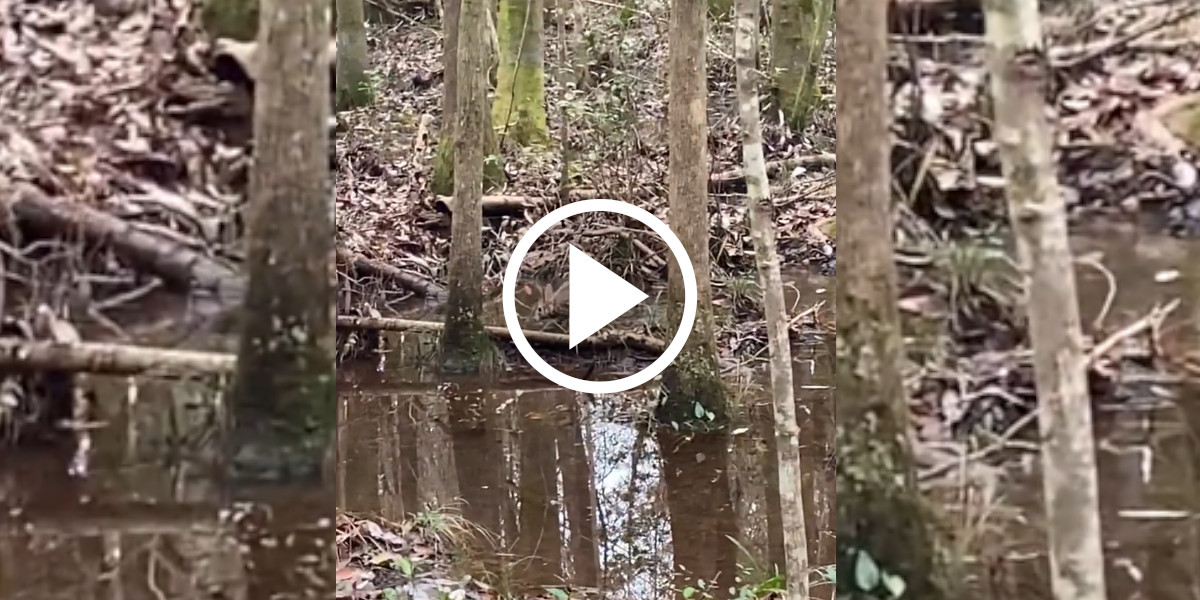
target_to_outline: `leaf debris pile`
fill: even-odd
[[[1172,0],[1154,3],[1106,3],[1086,21],[1047,19],[1050,41],[1048,55],[1054,76],[1049,92],[1057,115],[1052,119],[1060,180],[1072,214],[1129,213],[1151,208],[1168,216],[1168,229],[1183,233],[1200,231],[1200,185],[1196,184],[1197,160],[1166,113],[1171,106],[1200,93],[1200,75],[1194,67],[1200,59],[1200,9],[1194,3]],[[908,192],[913,209],[932,222],[977,228],[1003,217],[1003,186],[996,144],[992,137],[990,96],[984,37],[959,34],[942,38],[921,38],[897,46],[892,76],[892,96],[898,139],[895,151],[901,187]]]

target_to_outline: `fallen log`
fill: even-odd
[[[355,270],[366,275],[373,276],[396,283],[408,290],[439,302],[445,302],[447,297],[447,291],[437,283],[420,275],[406,271],[385,263],[368,258],[362,255],[343,248],[338,248],[336,252],[337,261],[347,264]]]
[[[129,222],[82,204],[48,196],[34,185],[0,177],[0,219],[7,225],[11,218],[17,226],[43,237],[78,235],[89,244],[110,247],[119,258],[140,271],[160,277],[168,286],[180,291],[204,291],[235,299],[240,298],[246,288],[244,279],[233,266],[225,264],[177,241],[139,229]]]
[[[0,369],[35,371],[53,370],[119,376],[143,375],[169,377],[222,374],[231,373],[236,365],[236,356],[232,354],[122,345],[103,343],[83,342],[67,344],[41,341],[23,341],[0,338]]]
[[[799,167],[832,167],[836,165],[836,155],[832,153],[822,153],[768,162],[767,167],[768,177],[776,177],[785,171],[791,171]],[[745,183],[745,172],[740,168],[735,168],[710,176],[709,181],[710,192],[719,193],[729,193],[734,188],[740,187],[744,189]]]
[[[407,319],[340,316],[337,319],[337,326],[344,329],[355,330],[388,331],[440,332],[443,328],[443,323],[435,321],[411,320]],[[578,347],[601,348],[625,347],[631,349],[654,353],[662,353],[667,346],[664,342],[654,337],[630,332],[615,332],[591,336],[579,343]],[[565,349],[570,349],[569,336],[565,334],[522,329],[523,334],[530,344]],[[485,331],[494,338],[511,340],[511,335],[506,327],[486,326]]]

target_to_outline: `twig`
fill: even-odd
[[[1146,331],[1155,331],[1165,318],[1179,306],[1180,300],[1176,299],[1164,306],[1156,307],[1147,315],[1123,328],[1094,346],[1087,356],[1087,365],[1091,365],[1114,348],[1122,341]]]

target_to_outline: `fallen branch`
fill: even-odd
[[[443,322],[404,319],[339,316],[336,323],[339,328],[354,330],[431,332],[440,332],[443,328]],[[632,349],[654,353],[662,353],[667,345],[657,338],[629,332],[616,332],[595,335],[583,340],[577,347],[602,348],[625,347]],[[570,348],[568,335],[564,334],[522,329],[526,339],[532,344],[566,349]],[[511,340],[511,335],[506,327],[486,326],[485,331],[494,338]]]
[[[482,197],[481,206],[483,214],[487,216],[518,215],[529,209],[535,208],[544,204],[547,199],[538,197],[528,196],[494,195],[488,195]],[[435,208],[445,214],[452,214],[454,210],[454,199],[450,196],[437,196],[435,200]]]
[[[196,375],[224,374],[232,372],[236,364],[236,356],[232,354],[84,342],[68,344],[40,341],[31,342],[0,338],[0,369],[36,371],[54,370],[119,376],[146,375],[169,377]]]
[[[111,248],[119,258],[143,272],[158,276],[169,286],[180,291],[209,291],[233,299],[240,298],[245,289],[244,280],[236,269],[179,242],[139,229],[129,222],[84,205],[59,198],[51,198],[34,185],[0,177],[0,219],[14,219],[17,225],[44,237],[78,235],[86,242]]]
[[[823,153],[767,162],[768,177],[777,177],[782,171],[791,171],[799,167],[831,167],[836,165],[836,155],[831,153]],[[709,186],[710,192],[728,192],[732,187],[745,185],[745,174],[741,168],[735,168],[713,175],[709,177]]]
[[[386,280],[394,282],[409,290],[428,298],[441,302],[446,300],[447,293],[445,289],[434,281],[420,275],[406,271],[388,264],[368,258],[362,255],[343,248],[338,248],[336,252],[337,261],[346,263],[353,269],[366,275],[379,277]]]

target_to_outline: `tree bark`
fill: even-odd
[[[1026,298],[1034,360],[1042,454],[1043,484],[1050,545],[1051,589],[1057,600],[1102,600],[1106,596],[1098,501],[1095,448],[1086,366],[1071,250],[1069,246],[1065,202],[1057,184],[1050,126],[1043,97],[1050,77],[1042,40],[1037,0],[989,0],[984,2],[986,26],[992,59],[990,64],[997,140],[1020,264],[1029,275]]]
[[[483,226],[481,206],[483,189],[486,132],[491,130],[487,117],[485,72],[486,60],[484,28],[488,6],[484,0],[459,0],[461,12],[458,19],[457,74],[454,129],[454,204],[456,208],[451,227],[451,244],[448,274],[448,297],[445,327],[442,338],[442,363],[446,370],[457,373],[479,372],[491,343],[482,325],[483,254],[481,232]]]
[[[671,6],[669,30],[669,61],[668,82],[670,101],[668,113],[669,142],[669,224],[689,255],[695,274],[698,291],[696,319],[687,344],[679,356],[664,373],[663,382],[668,399],[659,405],[659,418],[665,422],[721,424],[727,420],[726,391],[720,379],[716,359],[711,292],[707,201],[708,179],[706,53],[707,6],[704,0],[676,0]],[[684,286],[680,269],[675,265],[668,275],[668,302],[670,322],[679,323],[684,307]]]
[[[905,597],[935,600],[951,597],[943,588],[927,507],[917,490],[908,424],[909,414],[901,371],[903,358],[897,306],[897,278],[893,261],[890,191],[890,137],[886,93],[887,30],[886,13],[888,4],[874,0],[848,0],[839,7],[837,46],[837,119],[838,211],[841,217],[837,254],[842,267],[836,282],[837,335],[836,354],[836,410],[838,562],[838,597],[863,598],[883,593],[884,584],[872,582],[871,589],[861,590],[852,574],[863,552],[906,585]]]
[[[234,421],[235,463],[261,472],[264,468],[276,477],[289,470],[319,477],[326,442],[336,423],[334,343],[335,269],[332,193],[328,162],[329,72],[325,59],[329,41],[329,12],[326,0],[266,0],[262,5],[259,39],[263,72],[256,90],[255,127],[256,164],[250,182],[247,265],[249,276],[238,360],[231,397]]]
[[[363,0],[337,0],[337,24],[336,105],[338,110],[346,110],[371,104],[373,92],[367,79],[368,55]]]
[[[443,31],[443,83],[442,122],[438,144],[434,159],[431,187],[435,195],[453,195],[455,188],[455,140],[459,109],[457,100],[461,77],[459,55],[460,49],[459,38],[463,30],[462,15],[464,4],[473,0],[444,0]],[[483,132],[483,155],[485,160],[483,189],[488,190],[498,187],[504,178],[496,137],[491,122],[487,119]],[[473,27],[479,28],[472,36],[475,41],[474,51],[483,53],[479,76],[484,79],[489,48],[480,46],[487,41],[482,37],[487,23],[488,5],[484,4],[483,12],[478,15],[480,19]],[[481,93],[486,97],[486,80],[481,84],[485,90]],[[485,108],[485,120],[491,116]]]
[[[744,169],[757,268],[764,299],[764,312],[767,326],[776,449],[779,466],[779,490],[784,537],[785,569],[789,598],[805,600],[809,597],[808,573],[809,567],[800,452],[800,434],[795,406],[797,393],[793,383],[789,331],[780,264],[776,246],[773,212],[763,149],[755,59],[758,47],[759,0],[735,0],[736,19],[735,52],[739,113],[742,127]]]
[[[817,85],[817,75],[822,59],[833,10],[833,0],[777,0],[772,22],[771,45],[774,76],[774,96],[786,124],[797,132],[804,130],[819,99],[819,89]]]
[[[493,122],[502,126],[505,136],[523,146],[544,145],[549,141],[544,76],[544,29],[543,0],[500,0],[497,28],[499,52],[496,91],[492,115]]]

